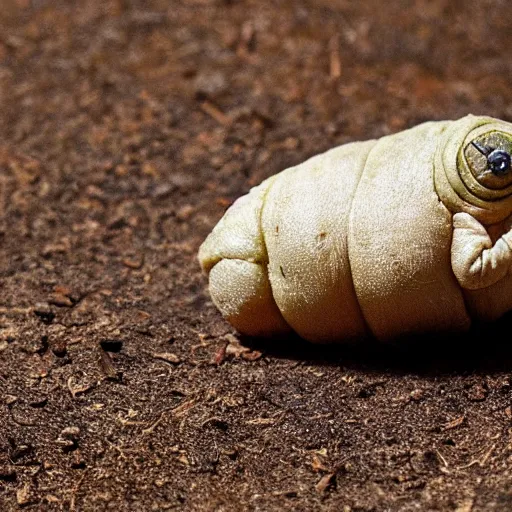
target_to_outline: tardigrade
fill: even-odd
[[[376,140],[345,144],[271,177],[237,200],[228,210],[199,249],[199,262],[208,275],[211,298],[227,320],[242,333],[256,336],[280,334],[292,330],[311,342],[334,342],[370,336],[385,340],[407,334],[467,330],[473,321],[493,321],[512,308],[512,124],[492,118],[471,115],[456,121],[427,122],[408,130]]]

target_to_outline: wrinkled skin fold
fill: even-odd
[[[233,204],[200,247],[199,262],[208,276],[212,300],[227,320],[243,334],[269,336],[294,331],[311,342],[336,342],[372,336],[383,341],[415,333],[467,330],[474,320],[493,321],[512,308],[512,175],[508,156],[512,150],[512,125],[489,117],[468,116],[459,120],[424,123],[406,131],[378,139],[340,146],[269,178]]]

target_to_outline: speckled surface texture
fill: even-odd
[[[167,510],[506,511],[512,509],[512,399],[510,321],[502,322],[503,331],[483,329],[470,336],[425,343],[418,339],[408,340],[409,351],[365,345],[356,350],[310,347],[293,338],[263,344],[239,339],[212,305],[196,258],[197,248],[231,202],[266,177],[342,142],[379,137],[431,119],[459,118],[470,112],[512,120],[512,5],[505,0],[275,1],[170,0],[85,2],[3,0],[0,18],[0,510]]]

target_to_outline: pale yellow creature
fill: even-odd
[[[466,330],[474,320],[492,321],[512,308],[512,124],[488,117],[467,116],[457,121],[430,122],[380,139],[340,146],[269,178],[233,204],[198,251],[201,266],[209,275],[209,287],[213,301],[227,320],[242,333],[250,335],[272,335],[294,330],[305,339],[315,342],[341,341],[372,335],[384,341],[404,334]]]

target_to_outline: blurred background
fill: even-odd
[[[0,288],[0,500],[2,510],[105,510],[113,505],[119,510],[457,510],[509,510],[512,506],[510,462],[511,389],[507,364],[483,364],[487,353],[478,351],[463,368],[451,363],[441,371],[436,358],[396,365],[392,357],[330,355],[327,362],[310,351],[279,354],[243,347],[212,305],[196,260],[197,248],[228,206],[240,195],[266,177],[340,143],[390,134],[427,120],[458,118],[470,112],[512,120],[512,5],[506,0],[148,0],[67,1],[1,0],[0,5]]]

